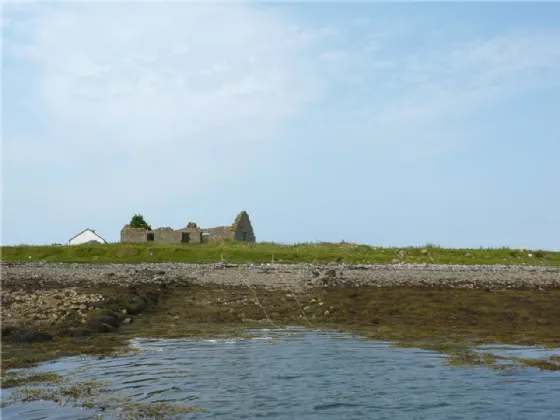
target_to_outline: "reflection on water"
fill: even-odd
[[[137,354],[100,360],[89,358],[68,358],[41,365],[36,371],[56,372],[64,376],[71,375],[73,381],[111,381],[110,388],[120,395],[130,397],[137,402],[194,405],[204,408],[206,412],[183,414],[182,418],[203,419],[210,418],[355,419],[556,419],[560,410],[560,372],[542,372],[536,369],[493,370],[482,366],[468,367],[450,367],[443,363],[446,356],[423,350],[394,348],[388,343],[360,340],[348,334],[297,329],[253,331],[255,339],[175,340],[136,339],[130,344],[141,351]],[[50,401],[8,405],[2,411],[2,419],[85,419],[100,414],[106,419],[117,415],[99,406],[94,409],[60,407]],[[522,357],[558,355],[559,351],[543,351],[511,346],[483,346],[483,351]],[[5,390],[3,397],[8,397],[12,390]]]

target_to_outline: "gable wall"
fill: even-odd
[[[238,241],[255,242],[256,238],[248,215],[246,212],[241,212],[234,224],[234,239]]]
[[[70,245],[77,245],[86,243],[90,241],[95,241],[101,243],[106,243],[101,239],[94,233],[88,230],[84,231],[86,232],[83,232],[76,237],[71,239],[69,242]]]

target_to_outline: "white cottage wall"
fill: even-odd
[[[90,241],[95,241],[101,243],[105,243],[98,235],[93,232],[89,230],[86,230],[74,238],[73,238],[69,241],[69,245],[78,245],[86,243]]]

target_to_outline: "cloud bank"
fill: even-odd
[[[260,178],[254,169],[283,168],[272,156],[282,150],[293,150],[293,155],[283,155],[284,167],[297,166],[298,150],[315,150],[328,165],[342,156],[341,147],[364,151],[348,154],[346,166],[368,154],[378,166],[404,165],[452,156],[470,146],[456,128],[468,123],[469,116],[496,106],[528,90],[560,87],[560,30],[510,31],[477,37],[467,36],[449,40],[439,30],[420,34],[413,23],[356,18],[352,20],[311,20],[278,5],[230,2],[222,4],[137,2],[50,3],[4,4],[1,22],[3,51],[3,116],[4,218],[8,241],[33,241],[37,228],[47,240],[55,241],[56,229],[80,230],[87,219],[115,228],[133,209],[146,208],[169,215],[170,197],[195,197],[209,191],[216,195],[239,180]],[[43,212],[53,230],[15,223],[21,218],[31,219]]]

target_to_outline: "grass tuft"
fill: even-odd
[[[325,264],[333,262],[351,264],[389,264],[396,258],[405,263],[455,264],[478,265],[484,264],[560,266],[560,252],[537,250],[520,250],[505,248],[489,249],[450,249],[431,244],[421,247],[384,248],[344,242],[336,243],[319,242],[313,243],[280,244],[267,242],[255,243],[236,242],[230,240],[203,244],[123,244],[119,243],[100,245],[62,246],[58,245],[46,246],[18,245],[1,247],[2,261],[9,262],[90,263],[95,264],[122,263],[160,263],[164,262],[213,263],[224,261],[231,263],[284,263],[288,264],[303,263]]]

